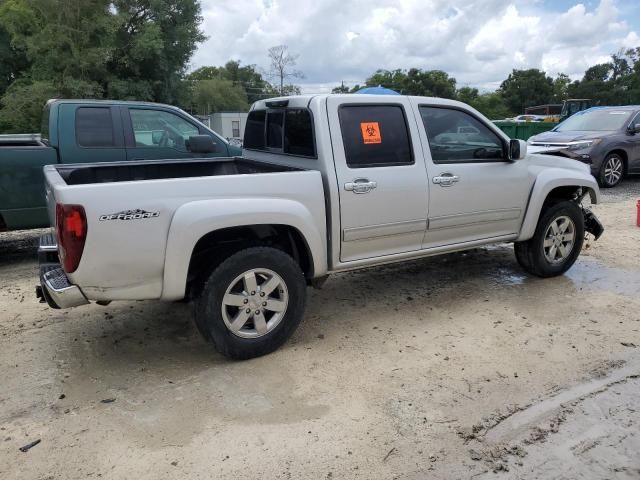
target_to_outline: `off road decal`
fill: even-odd
[[[145,210],[139,209],[133,210],[128,210],[112,214],[101,215],[98,221],[124,220],[123,221],[146,219],[160,216],[160,212],[150,212]]]
[[[382,143],[382,139],[380,130],[378,122],[362,122],[360,125],[362,134],[363,142],[366,144],[378,144]]]

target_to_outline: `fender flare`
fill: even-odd
[[[582,187],[587,189],[593,204],[599,203],[599,187],[594,177],[591,174],[572,171],[570,176],[566,169],[552,168],[547,168],[539,173],[532,189],[527,209],[519,235],[515,241],[526,241],[533,237],[544,203],[549,195],[555,188],[562,187]]]
[[[190,202],[180,207],[174,214],[170,226],[166,246],[161,299],[168,301],[179,300],[185,297],[188,270],[194,247],[203,236],[220,229],[250,225],[284,225],[297,229],[305,239],[310,251],[314,268],[314,276],[321,276],[327,272],[326,243],[326,232],[319,230],[310,211],[302,203],[292,200],[278,199],[268,198],[225,198]]]

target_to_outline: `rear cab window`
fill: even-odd
[[[75,122],[76,126],[76,139],[78,146],[85,147],[111,147],[115,146],[115,140],[113,124],[110,107],[81,107],[76,110]]]
[[[250,150],[257,150],[299,156],[316,158],[316,153],[312,117],[309,110],[305,108],[285,108],[283,109],[254,110],[249,113],[245,129],[243,148]]]

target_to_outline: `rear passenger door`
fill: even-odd
[[[61,163],[86,163],[124,161],[126,157],[121,121],[118,108],[107,105],[88,105],[64,103],[60,105],[58,131],[60,142],[59,146]]]
[[[188,140],[190,136],[203,134],[211,135],[211,133],[178,114],[167,110],[133,106],[131,107],[123,107],[122,112],[127,150],[127,160],[169,159],[215,157],[228,156],[226,144],[216,137],[217,151],[212,153],[191,153],[188,148]]]
[[[408,101],[404,96],[382,101],[370,98],[358,99],[357,103],[344,103],[344,97],[329,97],[327,101],[340,201],[341,240],[340,261],[345,262],[413,251],[420,249],[426,227],[428,188],[422,154],[419,145],[417,126]]]

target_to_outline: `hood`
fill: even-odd
[[[600,138],[604,135],[606,135],[610,132],[597,131],[599,132],[587,131],[549,131],[533,136],[529,141],[535,144],[545,143],[554,144],[560,144],[584,140],[588,140],[596,138]]]
[[[576,160],[559,156],[553,155],[537,154],[533,153],[527,155],[526,160],[530,166],[535,167],[546,168],[550,167],[559,168],[576,171],[589,174],[590,172],[590,167],[586,164]]]

